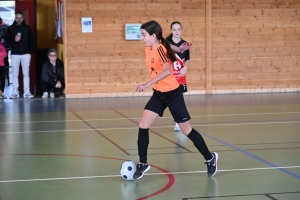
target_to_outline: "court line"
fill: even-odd
[[[116,160],[121,161],[119,160],[126,161],[126,159],[109,157],[105,156],[98,156],[86,155],[68,154],[0,154],[0,156],[61,156],[80,157],[92,158],[107,159]],[[147,198],[155,196],[166,191],[172,187],[175,182],[175,177],[171,174],[165,169],[152,164],[151,166],[163,172],[162,174],[167,175],[168,179],[169,179],[167,184],[162,188],[155,192],[142,197],[136,199],[136,200],[140,200],[147,199]],[[116,176],[120,177],[120,175],[114,175],[112,176]],[[71,178],[73,177],[68,177]],[[76,176],[75,178],[77,178]],[[1,200],[1,197],[0,199]]]
[[[279,170],[295,178],[300,179],[300,175],[294,173],[284,169],[285,168],[280,168],[276,165],[266,160],[244,150],[231,144],[217,138],[202,132],[200,132],[200,134],[207,137],[211,139],[227,146],[240,152],[261,162],[278,169]]]
[[[262,115],[272,115],[291,114],[300,114],[300,112],[279,112],[277,113],[249,113],[235,114],[231,114],[207,115],[197,115],[191,116],[192,118],[207,117],[219,117],[238,116],[243,116]],[[72,122],[78,122],[82,120],[55,120],[51,121],[51,120],[49,121],[38,121],[20,122],[11,121],[13,122],[1,122],[0,124],[14,124],[31,123],[53,123]],[[85,119],[85,121],[110,121],[125,120],[130,119],[134,120],[138,120],[141,118],[126,118],[128,119],[122,118],[108,118],[110,119],[102,118],[93,118],[91,119]],[[173,119],[173,117],[163,117],[161,118],[169,119]]]
[[[235,198],[236,200],[236,197],[252,197],[253,199],[253,196],[263,196],[267,197],[272,200],[279,200],[275,198],[270,195],[278,195],[292,194],[296,194],[300,193],[300,191],[293,191],[291,192],[280,192],[266,193],[262,193],[246,194],[228,195],[223,195],[207,196],[193,197],[189,197],[181,198],[181,200],[185,200],[200,199],[214,199],[227,198],[225,199],[232,198],[230,199]]]
[[[73,111],[69,109],[73,115],[74,114],[77,117],[88,126],[91,128],[100,135],[108,141],[118,149],[120,150],[127,155],[130,155],[127,151],[117,144],[102,133],[97,129],[95,128],[90,124],[83,119],[77,114]]]
[[[130,127],[110,128],[104,128],[84,129],[73,129],[65,130],[67,129],[59,130],[48,130],[44,131],[44,130],[37,131],[33,131],[13,132],[0,132],[0,134],[4,134],[31,133],[43,133],[64,132],[68,132],[89,131],[93,131],[97,130],[101,131],[118,130],[124,130],[124,129],[128,130],[133,129],[137,129],[138,127],[134,126],[136,127]],[[256,125],[275,124],[283,124],[300,123],[300,119],[299,121],[277,121],[271,122],[273,121],[265,122],[260,122],[240,123],[230,123],[210,124],[201,124],[199,125],[195,124],[191,125],[194,127],[198,127],[217,126],[230,126],[249,125]],[[149,129],[162,128],[174,128],[174,125],[170,125],[172,126],[153,126]]]
[[[187,151],[188,152],[192,152],[192,151],[179,144],[164,136],[150,129],[149,128],[149,132],[151,132],[160,137],[166,140]],[[112,110],[124,117],[128,120],[138,125],[139,125],[139,123],[131,119],[130,119],[124,114],[112,108],[110,109]]]
[[[102,176],[93,176],[73,177],[53,178],[36,179],[32,179],[14,180],[0,180],[0,183],[7,183],[22,182],[26,182],[45,181],[66,180],[83,179],[105,178],[108,178],[121,177],[121,175],[104,175]],[[283,167],[272,167],[256,168],[252,168],[234,169],[230,169],[218,170],[218,172],[230,172],[249,171],[264,170],[283,169],[293,169],[300,168],[300,166],[285,166]],[[168,175],[168,174],[172,175],[181,174],[192,174],[203,173],[207,173],[207,171],[188,171],[186,172],[174,172],[154,173],[148,173],[143,175],[145,176],[164,175]]]

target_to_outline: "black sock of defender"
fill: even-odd
[[[192,130],[187,137],[193,142],[195,146],[198,150],[203,156],[205,159],[206,160],[210,160],[214,157],[213,156],[210,151],[209,151],[205,142],[203,138],[200,133],[199,134],[196,130],[192,129]]]
[[[147,152],[149,141],[149,129],[145,129],[139,128],[138,137],[138,142],[137,140],[138,148],[138,153],[140,158],[140,162],[143,163],[147,163]]]

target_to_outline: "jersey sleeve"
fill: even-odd
[[[161,47],[163,46],[159,46],[157,49],[158,53],[159,56],[158,56],[160,60],[161,63],[165,63],[170,61],[166,54],[166,50],[163,48]]]

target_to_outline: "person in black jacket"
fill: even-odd
[[[23,14],[22,12],[17,12],[15,16],[15,20],[13,24],[8,28],[5,38],[5,42],[10,46],[11,50],[11,62],[13,74],[13,93],[9,98],[15,99],[19,98],[19,90],[18,92],[19,84],[18,78],[19,74],[19,67],[21,62],[23,74],[24,88],[24,98],[31,98],[34,96],[30,92],[30,86],[29,88],[30,82],[29,71],[31,56],[33,52],[34,46],[34,41],[32,32],[29,25],[25,24]]]
[[[0,18],[0,37],[4,39],[8,28],[9,26],[3,21],[1,17]]]
[[[49,96],[49,91],[50,93],[50,98],[54,98],[56,93],[57,94],[61,94],[64,88],[64,66],[62,61],[58,58],[57,57],[57,51],[54,49],[50,49],[47,54],[48,55],[48,59],[43,65],[42,70],[41,81],[43,90],[43,94],[42,98],[48,98]]]

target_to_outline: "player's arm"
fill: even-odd
[[[157,76],[146,83],[141,85],[137,87],[136,91],[140,92],[145,90],[146,88],[159,81],[172,74],[172,70],[171,66],[169,62],[166,62],[162,64],[163,68],[163,72],[162,70]]]
[[[189,62],[189,60],[188,60],[184,63],[184,67],[181,69],[180,70],[180,75],[183,76],[186,74],[188,68]]]
[[[174,45],[170,44],[171,48],[174,52],[181,52],[179,47],[178,47]]]
[[[185,42],[178,47],[174,45],[170,44],[171,48],[174,52],[183,52],[190,49],[190,48],[192,44],[190,44],[186,42]]]

